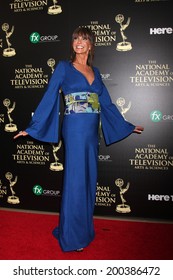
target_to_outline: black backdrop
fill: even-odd
[[[134,218],[162,220],[172,220],[172,213],[173,197],[172,186],[173,150],[172,146],[173,136],[173,111],[172,84],[173,80],[172,27],[171,1],[158,1],[146,0],[142,1],[128,0],[118,1],[108,0],[104,3],[92,0],[86,2],[65,0],[56,1],[46,0],[12,0],[1,1],[0,16],[0,63],[1,67],[0,98],[0,131],[1,135],[0,154],[0,206],[8,208],[54,212],[59,212],[61,198],[63,171],[63,147],[60,143],[54,147],[50,144],[46,144],[35,140],[29,137],[12,140],[17,130],[25,129],[35,108],[43,95],[55,65],[60,60],[69,58],[70,43],[72,31],[79,25],[88,26],[96,33],[95,65],[99,68],[104,82],[108,89],[113,101],[127,120],[145,127],[145,132],[141,135],[134,134],[119,143],[106,147],[103,138],[101,139],[99,159],[99,171],[96,200],[95,215],[102,216],[109,216],[128,219]],[[63,102],[60,110],[63,111]]]

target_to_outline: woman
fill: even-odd
[[[60,88],[64,96],[65,106],[62,128],[62,136],[64,144],[65,156],[65,161],[63,189],[59,225],[53,230],[53,234],[58,240],[63,251],[82,251],[84,247],[88,246],[95,237],[93,221],[93,214],[94,210],[97,178],[98,150],[99,137],[98,133],[100,119],[103,133],[106,144],[108,145],[121,140],[129,135],[133,132],[140,133],[143,131],[143,127],[134,125],[124,120],[118,109],[112,102],[108,92],[102,80],[98,69],[93,66],[94,50],[94,35],[89,28],[79,27],[72,33],[72,48],[70,61],[60,61],[57,65],[44,96],[37,108],[27,129],[18,133],[14,138],[29,135],[37,140],[54,143],[60,141],[59,130],[59,120]]]

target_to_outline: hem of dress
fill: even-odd
[[[87,247],[94,239],[95,237],[95,233],[94,235],[89,242],[86,243],[80,246],[80,248],[72,248],[72,247],[68,249],[63,249],[63,247],[59,238],[59,227],[55,227],[52,232],[52,234],[57,240],[58,241],[61,248],[63,252],[72,252],[77,250],[78,249]]]

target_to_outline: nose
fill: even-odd
[[[79,36],[77,39],[77,43],[78,41],[79,43],[82,41],[82,37]]]

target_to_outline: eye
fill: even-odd
[[[87,36],[83,36],[82,39],[84,40],[88,40]]]

